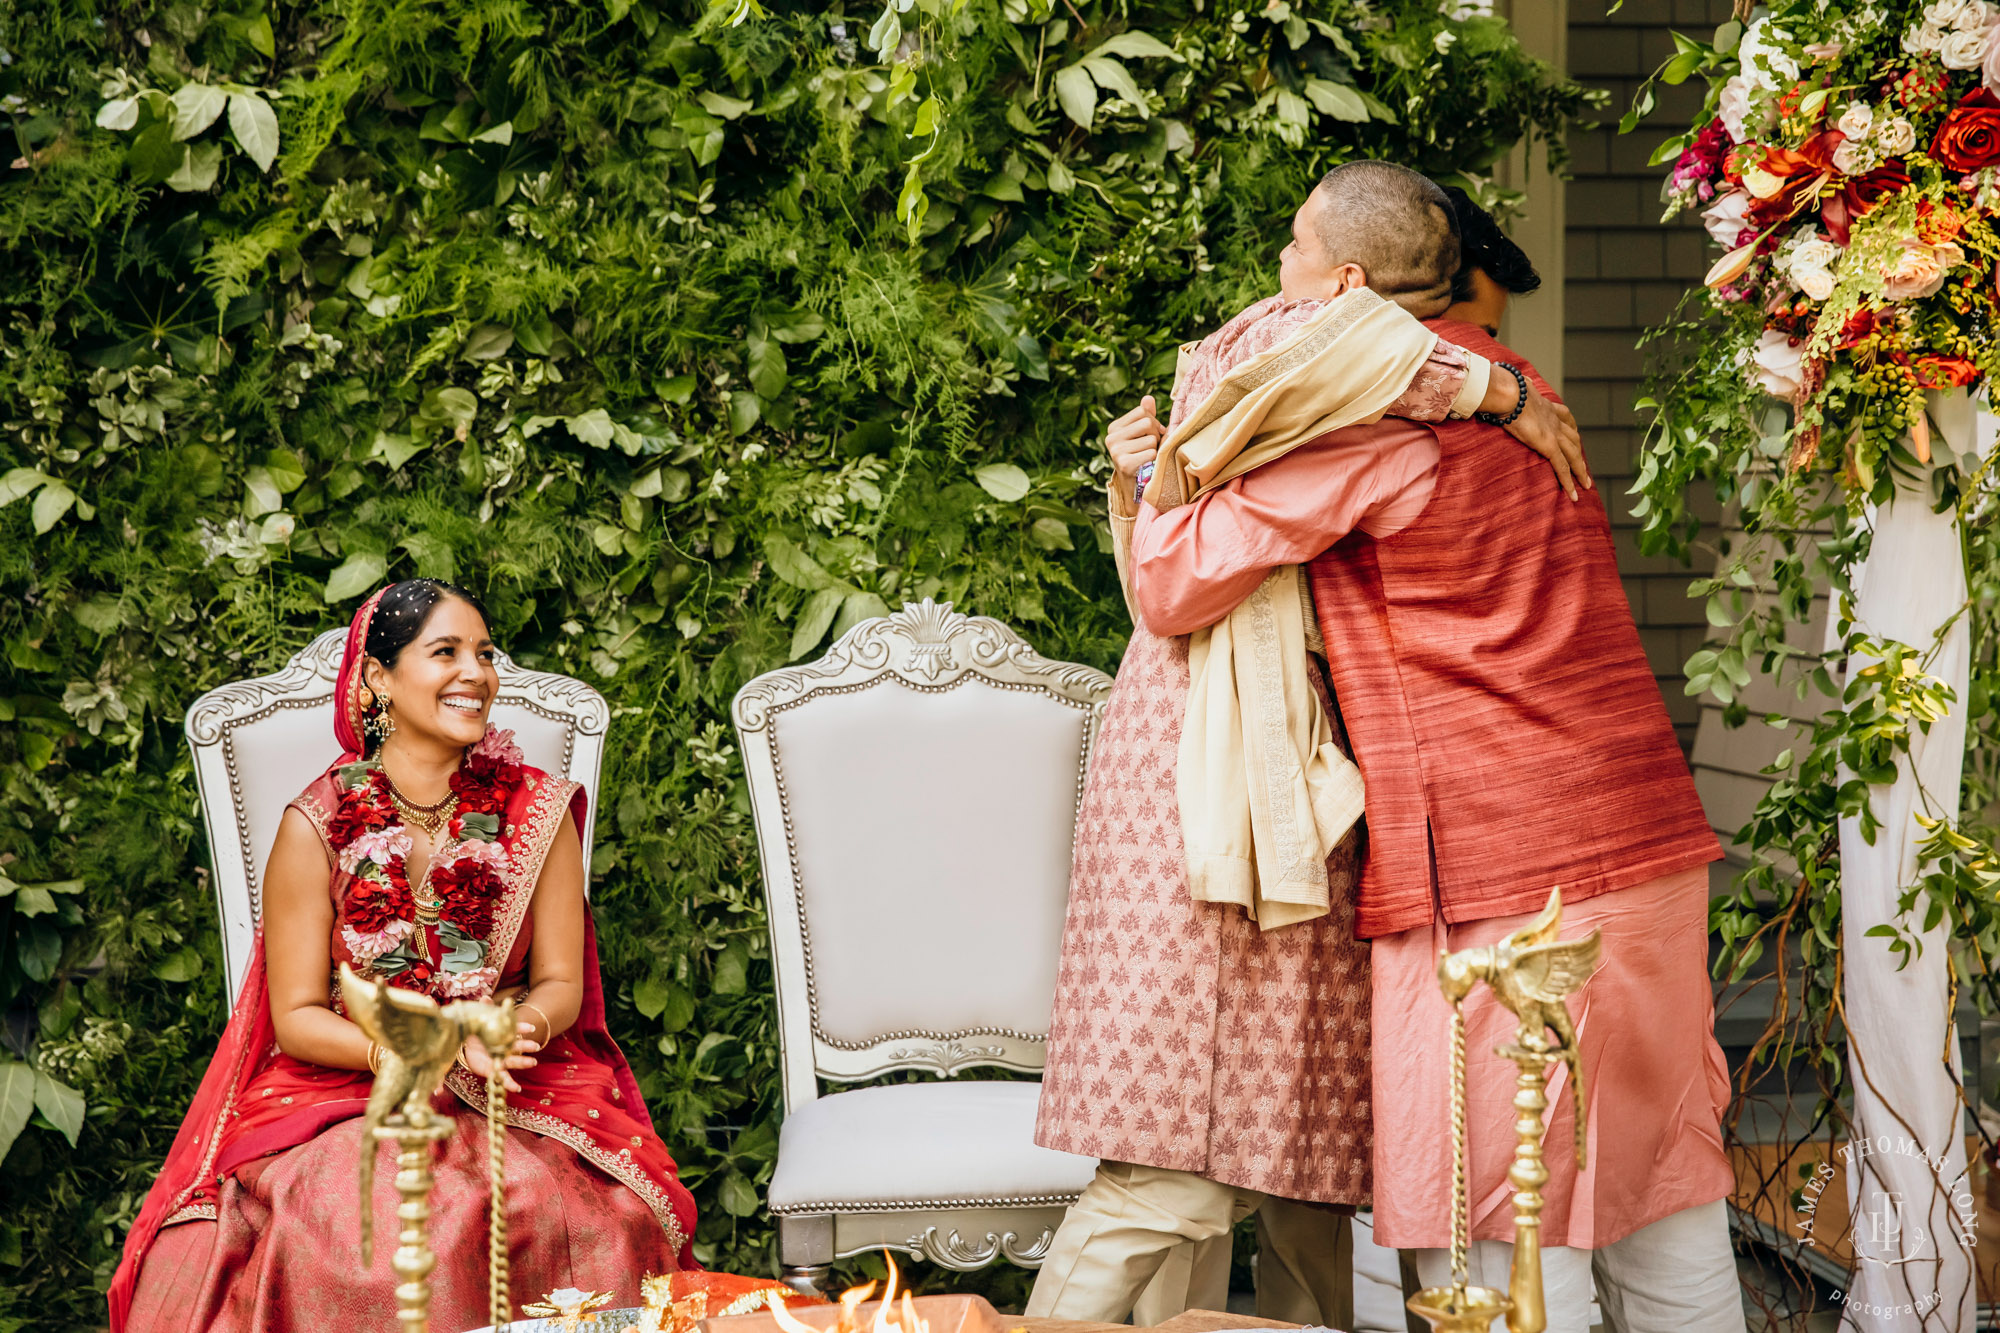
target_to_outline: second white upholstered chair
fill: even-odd
[[[807,1287],[837,1258],[887,1246],[963,1271],[1000,1259],[1037,1266],[1065,1210],[1093,1176],[1095,1160],[1039,1148],[1031,1141],[1040,1082],[954,1078],[980,1065],[1038,1073],[1044,1062],[1084,772],[1112,681],[1094,668],[1044,659],[1006,626],[928,601],[854,627],[820,660],[760,676],[740,690],[733,707],[757,824],[777,983],[786,1118],[769,1196],[788,1282]],[[908,1069],[944,1077],[822,1093],[820,1083],[853,1083]]]

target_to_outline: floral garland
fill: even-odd
[[[489,940],[510,860],[501,842],[504,812],[511,792],[521,782],[524,759],[510,731],[489,728],[449,781],[458,806],[431,858],[424,887],[437,902],[436,923],[426,927],[405,866],[413,838],[398,816],[379,758],[342,766],[336,776],[342,790],[327,836],[341,869],[353,878],[340,907],[340,935],[358,972],[445,1000],[484,995],[498,982],[498,964],[489,964]]]
[[[1667,217],[1698,207],[1710,237],[1727,251],[1707,278],[1709,314],[1720,317],[1728,358],[1765,391],[1792,404],[1796,413],[1787,452],[1794,470],[1821,463],[1838,469],[1851,492],[1871,496],[1900,446],[1918,462],[1930,462],[1931,440],[1924,409],[1927,390],[1981,385],[2000,374],[2000,289],[1995,289],[2000,231],[2000,8],[1983,0],[1937,0],[1852,7],[1809,0],[1780,0],[1748,25],[1726,23],[1711,46],[1680,37],[1681,52],[1659,76],[1674,83],[1704,69],[1712,85],[1702,124],[1662,151],[1679,153],[1666,188]]]

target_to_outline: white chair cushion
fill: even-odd
[[[941,1081],[865,1088],[824,1096],[795,1110],[782,1125],[778,1163],[767,1194],[771,1213],[853,1213],[979,1206],[1070,1203],[1094,1175],[1096,1159],[1040,1148],[1032,1140],[1040,1082]]]

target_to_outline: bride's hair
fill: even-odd
[[[365,647],[366,655],[380,661],[385,668],[394,667],[403,649],[414,640],[438,603],[447,598],[463,601],[478,613],[483,621],[488,619],[484,606],[474,594],[455,585],[438,580],[418,578],[399,582],[385,590],[370,622]]]

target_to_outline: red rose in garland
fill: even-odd
[[[1981,88],[1965,98],[1945,116],[1933,140],[1930,155],[1946,167],[1959,172],[1971,172],[2000,163],[2000,100],[1989,90]]]

